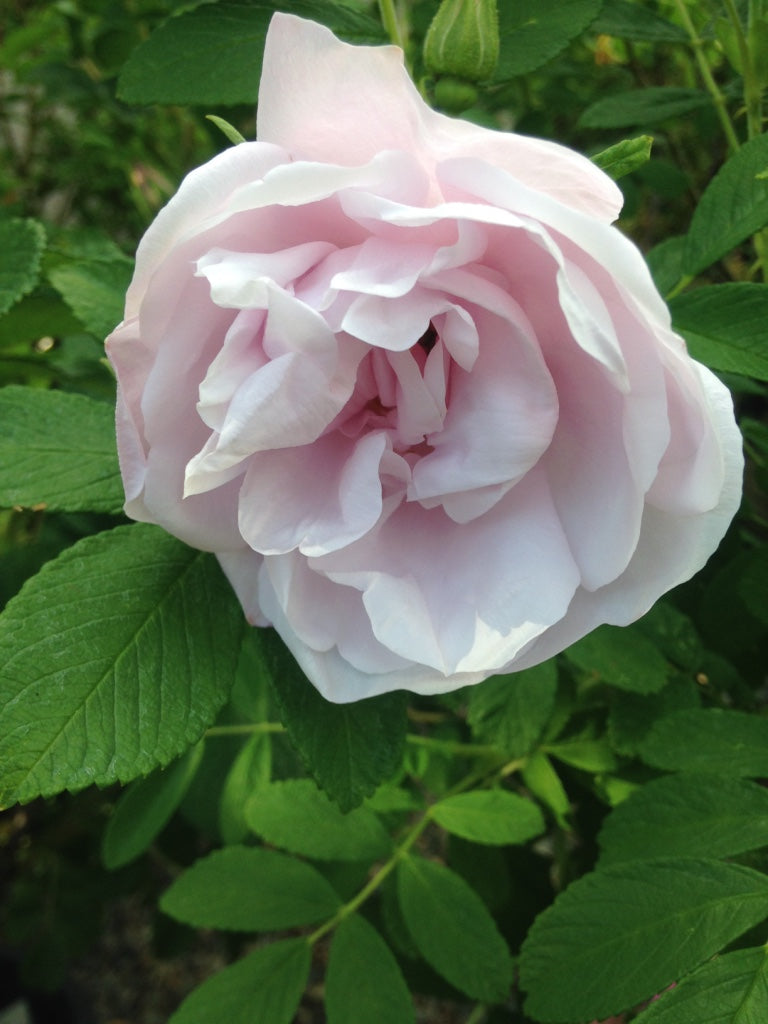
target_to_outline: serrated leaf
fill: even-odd
[[[31,219],[9,218],[0,218],[0,315],[4,314],[21,298],[33,289],[38,278],[41,257],[46,243],[45,232],[41,224]]]
[[[633,41],[687,43],[688,37],[683,28],[661,17],[652,10],[640,4],[628,2],[624,0],[611,0],[603,8],[592,27],[594,32]]]
[[[768,951],[763,947],[733,951],[714,959],[683,979],[660,998],[652,1002],[635,1020],[635,1024],[731,1024],[761,1024],[768,1019]]]
[[[361,806],[344,813],[309,779],[292,779],[274,783],[260,790],[247,804],[245,815],[249,827],[269,843],[292,852],[319,859],[355,861],[360,860],[373,860],[387,856],[391,848],[391,839],[376,816],[368,807]]]
[[[602,151],[591,158],[595,164],[616,180],[636,170],[648,162],[650,158],[653,137],[646,135],[635,138],[624,140]]]
[[[564,651],[567,660],[600,681],[633,693],[646,694],[657,692],[663,688],[668,680],[669,668],[666,660],[656,647],[640,630],[632,626],[622,627],[603,625]]]
[[[706,859],[682,858],[652,860],[618,865],[593,872],[573,883],[538,917],[523,944],[520,961],[521,986],[528,992],[526,1012],[535,1019],[554,1024],[607,1017],[629,1008],[663,990],[768,915],[768,877],[745,867]]]
[[[498,81],[525,74],[538,68],[556,56],[575,38],[588,28],[600,10],[603,0],[516,0],[516,3],[501,3],[498,8],[499,20],[500,52],[496,75]]]
[[[622,128],[657,125],[670,118],[680,116],[709,105],[711,101],[707,93],[697,89],[667,86],[657,86],[616,94],[597,101],[589,106],[582,114],[577,123],[581,128]]]
[[[739,711],[709,708],[678,711],[657,721],[640,746],[640,755],[647,764],[669,771],[692,771],[718,773],[728,776],[761,777],[768,776],[768,720]]]
[[[128,103],[162,103],[210,105],[256,104],[266,32],[275,8],[274,4],[257,0],[218,0],[170,18],[136,49],[124,66],[118,82],[118,97]],[[281,0],[279,10],[324,23],[348,43],[374,43],[387,42],[379,21],[346,5],[325,0],[321,6],[312,0]]]
[[[696,359],[715,370],[737,373],[763,380],[768,380],[768,285],[743,282],[732,282],[724,284],[708,285],[676,296],[670,302],[674,328],[685,338],[690,354]]]
[[[511,757],[519,757],[528,753],[537,741],[552,712],[557,688],[557,669],[555,660],[551,659],[532,668],[515,673],[492,677],[469,690],[468,720],[474,735],[480,742],[493,744]]]
[[[655,722],[665,716],[679,710],[694,709],[700,707],[700,697],[695,684],[689,679],[676,679],[659,693],[646,696],[628,693],[616,693],[610,708],[608,724],[608,732],[612,746],[618,753],[628,756],[635,756],[638,752],[641,744]]]
[[[0,507],[34,507],[43,505],[51,511],[85,511],[115,513],[121,510],[124,498],[115,442],[114,407],[83,395],[15,386],[0,388]]]
[[[220,798],[219,813],[219,822],[221,837],[226,844],[238,843],[245,839],[249,831],[245,814],[246,804],[255,792],[268,785],[270,781],[272,761],[271,752],[271,736],[267,734],[258,734],[251,737],[238,753],[226,777]]]
[[[685,273],[694,276],[709,266],[768,223],[768,179],[759,176],[768,169],[768,135],[764,134],[756,137],[746,143],[726,161],[705,190],[695,210],[687,237],[683,266]]]
[[[325,987],[325,1007],[328,1024],[360,1024],[364,1022],[379,1024],[411,1024],[415,1018],[411,997],[397,962],[389,948],[374,927],[359,915],[354,914],[346,918],[337,929],[331,945]]]
[[[135,781],[121,795],[107,823],[102,842],[102,860],[106,868],[112,870],[127,864],[146,851],[165,826],[181,802],[200,764],[204,748],[201,742],[166,769],[154,772],[145,779]]]
[[[199,738],[226,700],[234,676],[242,628],[242,612],[213,556],[192,550],[154,526],[134,524],[82,539],[49,563],[10,601],[0,617],[0,709],[2,719],[0,801],[5,804],[97,784],[129,781],[171,761]]]
[[[637,789],[607,817],[603,825],[598,840],[602,850],[600,866],[632,860],[672,856],[693,856],[705,850],[708,857],[727,857],[768,845],[768,790],[751,781],[726,778],[711,774],[685,774],[663,777],[652,781]]]
[[[131,279],[133,267],[132,261],[124,257],[107,261],[76,256],[71,260],[58,261],[47,271],[47,277],[88,332],[101,341],[117,326],[123,317],[125,294]]]
[[[274,630],[262,629],[257,632],[258,642],[272,681],[274,693],[288,735],[320,787],[346,812],[372,794],[380,783],[392,777],[402,761],[406,730],[406,697],[401,691],[340,706],[326,701],[308,681]]]
[[[324,877],[311,865],[278,851],[241,846],[228,846],[200,859],[174,881],[161,897],[160,908],[177,920],[195,927],[251,931],[280,930],[310,924],[331,917],[340,905],[339,897]]]
[[[545,828],[543,816],[538,806],[530,800],[502,789],[477,790],[448,797],[431,806],[430,815],[434,821],[453,834],[474,842],[492,845],[520,844],[542,833]]]
[[[408,856],[400,860],[397,871],[399,905],[411,936],[422,955],[432,967],[455,987],[475,999],[491,1002],[500,1002],[506,999],[511,985],[513,964],[507,947],[487,909],[479,897],[460,876],[443,865],[420,857]]]
[[[291,1024],[307,982],[311,960],[310,946],[303,938],[293,938],[271,943],[256,949],[231,966],[225,968],[194,990],[171,1017],[168,1024],[209,1024],[213,1021],[223,1020],[230,1024]]]

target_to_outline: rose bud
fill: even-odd
[[[481,82],[491,78],[498,62],[500,44],[496,0],[443,0],[427,31],[423,49],[425,67],[433,76],[445,76],[470,82]]]

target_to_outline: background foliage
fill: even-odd
[[[31,990],[58,989],[104,928],[103,908],[127,897],[157,908],[148,945],[157,959],[195,947],[199,928],[221,931],[217,967],[174,1009],[173,1024],[233,1021],[405,1024],[411,1021],[574,1024],[619,1014],[640,1024],[725,1024],[768,1019],[768,792],[768,688],[768,522],[768,135],[763,133],[762,97],[768,80],[768,20],[760,0],[523,0],[500,4],[501,53],[496,73],[464,115],[486,125],[548,137],[589,153],[620,181],[626,200],[621,226],[641,246],[692,354],[721,374],[734,393],[748,457],[745,498],[738,519],[707,569],[627,629],[601,628],[546,665],[436,699],[393,695],[342,707],[328,704],[311,689],[272,631],[249,630],[212,557],[190,550],[158,529],[125,521],[112,422],[113,380],[103,358],[102,339],[120,318],[136,240],[185,172],[230,143],[206,116],[215,113],[252,138],[260,56],[273,8],[316,18],[353,43],[387,41],[379,8],[364,2],[224,0],[196,5],[165,0],[6,0],[0,48],[0,607],[0,833],[2,942]],[[416,0],[398,11],[414,76],[429,96],[451,99],[422,67],[421,44],[438,4]],[[156,1019],[119,1005],[112,1016]]]

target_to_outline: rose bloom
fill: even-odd
[[[710,372],[689,358],[637,249],[611,225],[621,208],[621,192],[592,162],[554,143],[486,129],[431,111],[408,78],[397,47],[349,47],[318,24],[277,13],[269,27],[258,105],[257,141],[234,146],[188,176],[141,241],[123,320],[106,344],[118,378],[118,448],[130,517],[160,525],[192,546],[216,553],[252,624],[274,626],[315,686],[331,701],[346,702],[401,688],[425,694],[442,692],[545,660],[602,623],[626,624],[642,615],[662,593],[699,570],[721,539],[739,503],[742,459],[729,393]]]

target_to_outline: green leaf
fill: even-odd
[[[612,0],[606,3],[592,27],[593,32],[633,41],[687,43],[688,37],[683,28],[661,17],[652,10],[640,4],[619,0]]]
[[[666,660],[653,643],[636,627],[631,626],[623,627],[603,625],[573,645],[564,652],[567,659],[583,671],[588,673],[597,681],[601,681],[633,693],[646,694],[657,692],[664,687],[668,679],[669,668]]]
[[[206,981],[189,995],[170,1019],[169,1024],[208,1024],[221,1019],[229,1024],[289,1024],[293,1021],[308,978],[311,960],[311,949],[304,938],[290,938],[260,947]]]
[[[387,856],[391,848],[391,839],[372,810],[362,805],[344,814],[310,779],[292,779],[273,783],[257,792],[246,806],[246,820],[249,826],[267,842],[299,854],[319,859],[340,860],[373,860]]]
[[[763,548],[753,553],[745,568],[738,585],[739,594],[747,606],[751,614],[761,622],[768,625],[768,548]]]
[[[557,688],[557,669],[555,660],[551,659],[532,668],[507,675],[495,676],[469,689],[468,720],[474,735],[480,742],[493,744],[511,757],[522,757],[531,750],[537,741],[552,712]]]
[[[583,128],[621,128],[656,125],[670,118],[686,114],[709,105],[711,101],[707,93],[697,89],[667,86],[657,86],[616,94],[597,101],[589,106],[580,117],[576,125]]]
[[[42,505],[52,511],[86,511],[116,513],[122,509],[124,495],[115,445],[114,406],[82,395],[8,385],[0,390],[0,506],[8,508],[15,506],[34,507]]]
[[[48,270],[47,277],[89,333],[101,341],[112,331],[123,318],[125,295],[132,276],[133,262],[125,257],[108,261],[85,258],[78,256],[69,261],[58,262]]]
[[[547,744],[545,749],[547,753],[564,763],[583,771],[598,773],[615,770],[619,765],[607,739],[588,739],[576,738],[553,744]]]
[[[628,693],[617,692],[611,704],[608,725],[608,732],[612,747],[621,755],[634,756],[638,754],[641,744],[655,722],[665,716],[679,710],[694,709],[700,707],[700,697],[695,683],[690,679],[679,678],[674,680],[658,694],[645,696]]]
[[[491,1002],[502,1002],[507,998],[512,980],[512,961],[506,945],[481,899],[460,876],[441,864],[418,857],[408,856],[399,861],[397,877],[399,904],[408,928],[418,949],[430,965],[456,988],[475,999]]]
[[[163,103],[211,105],[256,104],[266,32],[275,8],[275,4],[258,0],[218,0],[170,18],[136,49],[124,66],[118,82],[118,97],[128,103]],[[282,0],[279,10],[322,22],[342,38],[352,43],[376,43],[387,42],[380,23],[363,13],[331,0],[318,4],[312,0]]]
[[[684,273],[694,276],[709,266],[768,223],[768,178],[760,176],[768,169],[768,135],[763,134],[749,141],[723,165],[707,187],[695,210],[688,233],[683,265]]]
[[[45,232],[41,224],[30,219],[0,218],[0,316],[8,311],[19,299],[32,290],[37,282],[41,258],[46,242]]]
[[[198,928],[213,928],[240,931],[263,931],[280,930],[310,924],[331,917],[341,904],[338,896],[323,876],[309,864],[277,851],[241,846],[230,846],[216,851],[199,860],[173,882],[160,899],[160,908],[175,919]]]
[[[379,1024],[411,1024],[415,1019],[411,997],[399,967],[390,949],[373,926],[356,913],[346,918],[336,930],[330,950],[325,989],[325,1005],[328,1024],[360,1024],[364,1022]]]
[[[525,74],[540,67],[558,54],[575,38],[588,28],[600,10],[603,0],[516,0],[516,3],[499,3],[498,8],[499,18],[500,54],[496,74],[496,80],[502,80]]]
[[[665,770],[719,773],[726,776],[768,776],[768,719],[733,710],[710,708],[678,711],[656,722],[640,747],[640,755],[646,763]]]
[[[523,945],[520,962],[521,985],[529,994],[525,1009],[529,1016],[554,1024],[608,1017],[628,1008],[666,988],[768,915],[768,877],[750,869],[712,859],[661,859],[621,864],[594,872],[573,883],[536,919]]]
[[[715,370],[738,373],[766,381],[768,377],[768,284],[733,282],[704,286],[674,297],[670,302],[674,328],[685,338],[690,354],[696,359]]]
[[[673,605],[663,600],[656,603],[649,612],[636,622],[636,628],[649,638],[662,654],[677,666],[689,673],[694,673],[699,667],[703,654],[702,644],[692,620]]]
[[[56,291],[47,285],[39,287],[18,302],[4,315],[0,318],[0,348],[10,352],[23,350],[26,356],[30,345],[45,337],[59,338],[81,332],[83,327]]]
[[[239,752],[228,773],[221,793],[219,811],[219,821],[221,837],[226,844],[240,843],[248,834],[249,830],[245,814],[246,803],[256,791],[268,785],[271,779],[272,757],[272,743],[270,734],[258,734],[251,737]]]
[[[768,1019],[768,951],[763,947],[733,951],[714,959],[681,981],[634,1019],[636,1024],[735,1024],[759,1024]]]
[[[643,135],[636,138],[624,140],[602,151],[591,158],[594,163],[616,180],[636,170],[646,164],[650,158],[653,141],[652,136]]]
[[[207,114],[206,119],[212,122],[225,136],[234,146],[247,141],[240,131],[226,120],[216,115],[211,114]]]
[[[145,779],[135,781],[121,795],[108,822],[104,833],[102,847],[102,860],[106,868],[112,870],[127,864],[146,851],[156,837],[163,829],[181,802],[200,764],[204,748],[201,742],[166,769],[154,772]]]
[[[646,255],[647,262],[657,288],[663,296],[667,296],[683,277],[682,263],[684,250],[686,245],[686,236],[671,236],[652,248]]]
[[[494,845],[521,844],[545,831],[544,819],[538,806],[530,800],[501,789],[477,790],[448,797],[433,805],[429,815],[440,825],[453,834],[474,842]]]
[[[374,794],[365,801],[365,805],[378,814],[384,814],[413,811],[423,807],[423,799],[411,792],[392,785],[385,784],[377,788]]]
[[[344,812],[350,810],[372,794],[381,782],[390,779],[401,764],[406,736],[406,697],[401,691],[342,705],[327,702],[308,681],[274,630],[258,630],[258,640],[264,661],[269,671],[282,720],[294,745],[317,782]]]
[[[567,818],[570,808],[570,803],[561,781],[550,760],[545,753],[538,751],[527,762],[521,770],[523,780],[527,788],[550,809],[559,825],[566,830],[570,827]]]
[[[768,845],[768,790],[748,780],[732,779],[710,774],[686,774],[662,777],[648,783],[635,791],[608,816],[599,835],[599,843],[602,849],[600,866],[631,860],[673,856],[693,856],[705,850],[708,857],[727,857]]]
[[[243,623],[241,610],[213,556],[190,549],[156,527],[136,523],[79,540],[29,580],[0,616],[0,712],[4,726],[0,739],[0,803],[6,804],[98,784],[128,781],[170,762],[200,737],[226,699],[234,676]]]

